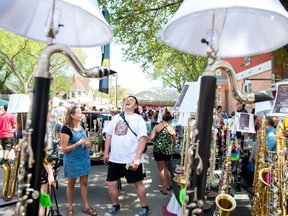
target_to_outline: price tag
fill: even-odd
[[[51,200],[49,195],[45,193],[40,193],[40,199],[39,197],[40,205],[43,207],[51,207],[52,205]]]
[[[185,203],[186,188],[184,188],[180,190],[179,196],[179,200],[182,205]]]

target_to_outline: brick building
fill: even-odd
[[[276,61],[281,58],[276,55],[271,55],[271,53],[268,53],[250,57],[228,58],[223,59],[231,64],[236,74],[239,89],[243,92],[257,92],[266,90],[272,87],[273,83],[281,80],[286,78],[286,70],[287,64],[284,60]],[[233,111],[236,111],[236,105],[237,101],[234,99],[228,82],[218,85],[217,94],[217,105],[221,105],[223,107],[223,111],[230,113]],[[247,104],[246,107],[250,113],[255,104]],[[227,76],[223,72],[222,76]]]

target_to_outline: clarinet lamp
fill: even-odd
[[[205,57],[207,56],[206,47],[206,43],[214,42],[214,48],[218,50],[217,57],[245,57],[272,51],[284,46],[288,43],[288,15],[286,11],[278,0],[223,0],[185,0],[181,5],[173,17],[166,25],[160,33],[161,40],[166,44],[173,48],[186,53]]]
[[[197,110],[197,120],[196,127],[198,134],[189,152],[190,158],[186,173],[187,179],[186,183],[185,208],[183,215],[203,215],[203,211],[205,200],[205,191],[207,175],[207,170],[209,163],[207,157],[210,153],[210,149],[213,120],[213,108],[215,104],[216,85],[215,70],[223,70],[228,76],[231,86],[233,95],[236,100],[247,103],[252,103],[274,99],[266,94],[256,92],[244,94],[240,91],[238,86],[235,72],[230,64],[217,58],[222,57],[243,57],[250,56],[272,51],[282,47],[288,43],[288,13],[278,0],[205,0],[201,1],[197,0],[184,0],[174,15],[157,35],[162,42],[173,48],[182,52],[198,56],[208,57],[208,64],[201,79],[199,95],[200,95]],[[225,194],[221,194],[221,205],[217,205],[216,212],[220,211],[229,213],[234,209],[227,209],[223,203],[232,206],[235,201]],[[189,100],[193,100],[192,94]]]
[[[24,0],[2,0],[0,3],[0,28],[10,31],[27,38],[43,42],[47,42],[48,46],[42,50],[34,74],[34,84],[32,104],[30,112],[28,112],[26,124],[26,137],[22,140],[30,140],[26,145],[30,147],[21,148],[21,153],[26,160],[22,160],[20,182],[18,182],[18,202],[15,211],[15,215],[38,215],[39,203],[39,194],[41,183],[41,172],[43,165],[43,155],[45,143],[45,131],[47,120],[48,106],[51,75],[49,71],[50,65],[50,59],[53,54],[59,53],[65,56],[77,72],[81,75],[87,78],[102,78],[110,75],[116,73],[108,68],[99,68],[85,69],[69,47],[90,47],[108,44],[112,39],[114,33],[100,11],[96,0]]]
[[[75,47],[85,47],[100,46],[108,43],[112,40],[113,32],[111,28],[103,16],[99,8],[96,0],[85,0],[80,1],[76,0],[49,0],[1,0],[0,5],[0,27],[6,30],[17,34],[27,38],[43,42],[47,42],[47,38],[52,37],[54,43]]]

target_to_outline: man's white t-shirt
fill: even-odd
[[[146,124],[144,120],[141,115],[135,114],[129,115],[125,115],[125,118],[128,123],[130,127],[137,135],[137,138],[132,132],[119,114],[117,114],[109,123],[104,129],[103,131],[112,136],[111,139],[111,150],[110,154],[109,161],[122,164],[130,163],[134,160],[138,150],[139,141],[142,136],[147,136],[147,131]],[[144,161],[143,154],[141,157],[141,163],[145,162]]]

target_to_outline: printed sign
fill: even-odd
[[[272,109],[271,113],[268,115],[277,116],[284,116],[288,114],[288,82],[282,82],[277,85],[277,90],[275,100]]]
[[[255,132],[254,121],[254,116],[253,114],[238,112],[236,112],[235,116],[238,116],[236,117],[237,121],[237,131],[251,133],[257,133]]]

